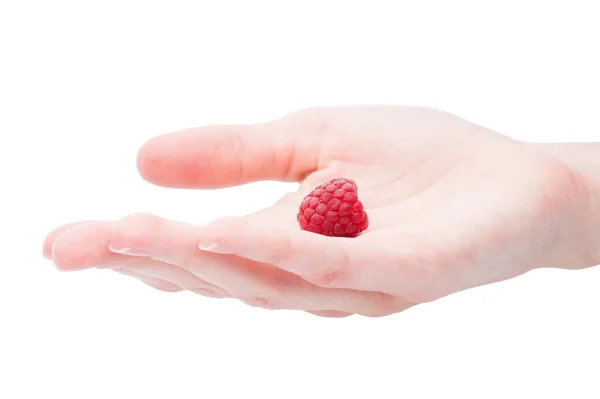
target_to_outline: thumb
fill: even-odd
[[[314,123],[300,112],[298,116],[289,116],[272,122],[252,125],[230,125],[201,127],[167,134],[152,139],[140,148],[137,159],[138,170],[144,179],[156,185],[177,188],[215,188],[233,186],[260,180],[299,181],[317,169],[319,154],[319,144],[318,123]]]

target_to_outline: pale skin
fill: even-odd
[[[273,122],[246,126],[208,126],[160,136],[147,142],[138,153],[138,168],[143,179],[164,187],[214,189],[263,180],[300,182],[299,191],[285,196],[276,205],[244,217],[220,219],[204,227],[137,213],[116,221],[87,221],[68,224],[51,231],[44,244],[44,254],[62,270],[81,270],[95,267],[112,269],[162,291],[190,291],[214,298],[236,298],[251,306],[308,311],[318,316],[341,317],[350,315],[385,316],[470,288],[516,277],[534,269],[548,267],[579,269],[600,264],[600,160],[599,144],[535,144],[519,142],[442,111],[427,108],[392,106],[318,108],[296,112]],[[296,220],[299,203],[313,187],[338,176],[354,179],[371,224],[358,238],[327,237],[300,230]]]

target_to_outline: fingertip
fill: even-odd
[[[105,229],[109,227],[104,223],[88,223],[76,226],[62,233],[54,242],[52,246],[51,255],[53,261],[57,268],[62,271],[70,271],[81,270],[92,267],[97,264],[101,264],[103,260],[109,253],[107,246],[106,232]]]
[[[154,184],[160,185],[160,177],[156,171],[160,171],[161,167],[159,163],[160,158],[158,158],[157,150],[159,147],[155,142],[163,136],[159,136],[149,140],[142,145],[138,151],[136,158],[136,165],[139,173],[142,178],[147,181]]]
[[[57,236],[54,235],[51,231],[45,238],[42,245],[42,254],[46,259],[51,260],[52,258],[52,248]]]
[[[142,178],[149,182],[160,186],[178,188],[196,188],[209,189],[229,187],[251,182],[263,180],[297,181],[318,168],[318,139],[307,139],[307,132],[297,126],[282,125],[280,121],[249,125],[213,125],[170,133],[153,138],[142,145],[137,155],[137,167]]]
[[[63,271],[72,271],[82,269],[81,265],[84,263],[81,254],[75,249],[74,251],[68,243],[68,240],[60,240],[65,235],[63,234],[56,240],[52,246],[51,254],[51,258],[58,270]]]
[[[93,223],[95,221],[78,221],[60,226],[50,231],[45,238],[43,242],[42,249],[42,253],[45,258],[52,261],[52,257],[53,247],[55,242],[62,234],[66,232],[72,228],[85,224],[89,223]]]
[[[193,135],[191,131],[181,131],[166,134],[152,138],[139,149],[136,159],[137,168],[141,177],[148,182],[158,186],[176,188],[205,188],[218,187],[223,171],[215,167],[215,162],[210,161],[219,154],[217,143],[206,134],[197,133]]]
[[[53,246],[55,242],[59,237],[62,234],[67,230],[62,226],[52,230],[52,231],[48,233],[43,242],[42,251],[44,257],[50,260],[52,259]]]

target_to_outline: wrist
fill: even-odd
[[[600,264],[600,143],[535,143],[532,147],[557,160],[568,167],[580,186],[584,188],[579,192],[586,197],[576,202],[585,206],[577,206],[569,213],[570,237],[568,237],[569,244],[565,253],[560,258],[559,264],[552,266],[571,269],[584,268]]]
[[[589,183],[600,189],[600,142],[594,142],[592,143],[551,143],[531,144],[536,148],[584,174],[586,178],[590,180]]]

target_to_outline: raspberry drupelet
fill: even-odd
[[[357,184],[352,180],[344,178],[337,178],[317,186],[305,197],[300,206],[297,218],[300,229],[328,236],[345,237],[355,237],[368,228],[369,223],[368,217],[358,196]]]

